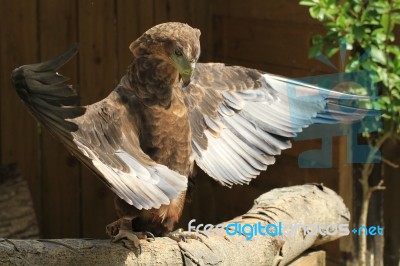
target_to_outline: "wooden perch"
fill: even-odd
[[[16,238],[20,239],[35,238],[39,238],[39,232],[30,192],[26,181],[22,176],[20,171],[16,164],[10,164],[0,167],[0,237],[9,238]]]
[[[0,265],[26,264],[41,265],[161,265],[286,265],[309,248],[339,238],[338,234],[325,236],[319,233],[304,234],[304,228],[299,230],[292,236],[256,236],[251,240],[247,240],[245,235],[228,236],[224,229],[217,234],[216,229],[210,231],[211,235],[207,237],[203,234],[199,234],[199,239],[189,239],[185,242],[177,242],[169,238],[158,238],[150,242],[141,240],[141,253],[128,250],[120,244],[111,243],[107,240],[73,239],[47,240],[16,240],[0,239]],[[311,225],[349,224],[349,213],[342,200],[335,192],[321,185],[306,185],[275,189],[258,197],[253,207],[245,214],[225,223],[225,226],[236,222],[240,223],[255,224],[260,222],[265,225],[272,223]]]

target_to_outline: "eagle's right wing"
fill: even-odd
[[[122,199],[139,209],[159,208],[163,204],[169,204],[171,199],[176,198],[180,192],[185,190],[187,186],[187,178],[163,165],[158,164],[145,154],[140,147],[138,135],[140,123],[135,114],[129,113],[124,103],[120,100],[118,92],[124,91],[124,87],[120,84],[106,99],[86,107],[79,107],[77,94],[72,88],[64,83],[67,79],[55,71],[68,61],[77,51],[76,45],[54,59],[38,64],[22,66],[13,71],[12,79],[19,95],[35,118],[65,144],[69,150],[94,172],[98,174],[107,185]]]

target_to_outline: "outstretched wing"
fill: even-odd
[[[208,64],[197,64],[192,80],[185,90],[186,94],[186,104],[189,111],[190,122],[192,133],[192,143],[196,163],[209,175],[224,185],[240,184],[247,183],[270,165],[276,162],[274,156],[280,154],[282,149],[291,148],[290,137],[294,137],[306,127],[314,123],[335,123],[339,121],[347,121],[358,120],[365,116],[367,110],[342,105],[341,100],[358,100],[366,97],[345,94],[324,89],[281,77],[246,68],[215,63]]]
[[[169,204],[171,199],[176,198],[180,192],[185,190],[187,185],[187,178],[163,165],[158,164],[152,160],[141,150],[138,135],[140,124],[135,113],[129,112],[126,101],[121,101],[120,95],[124,93],[125,89],[122,83],[105,99],[88,107],[79,107],[77,94],[72,88],[64,83],[67,79],[56,72],[58,68],[67,62],[77,51],[76,45],[54,59],[40,64],[22,66],[13,71],[12,79],[19,95],[34,116],[59,139],[66,145],[68,149],[93,171],[122,199],[139,209],[159,208],[163,204]]]

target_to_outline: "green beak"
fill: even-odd
[[[175,64],[178,70],[184,84],[184,86],[186,86],[190,83],[192,75],[194,71],[195,67],[195,62],[191,62],[186,58],[182,56],[181,57],[177,57],[177,56],[173,54],[171,57]]]
[[[186,68],[181,71],[180,74],[182,78],[182,80],[184,84],[184,86],[186,86],[190,83],[191,79],[194,69],[194,64],[195,63],[191,64]]]

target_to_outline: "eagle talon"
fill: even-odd
[[[153,233],[146,231],[145,233],[144,231],[145,235],[146,235],[146,240],[150,242],[155,241],[155,237]],[[152,238],[147,238],[148,237],[150,236]]]
[[[117,235],[113,236],[111,241],[114,243],[118,242],[122,242],[126,247],[133,250],[133,247],[136,249],[140,249],[140,243],[139,239],[141,239],[143,233],[141,232],[135,232],[128,230],[120,229]]]
[[[141,252],[141,248],[140,239],[142,239],[146,240],[150,242],[155,241],[155,235],[150,232],[135,232],[130,230],[120,229],[117,235],[113,236],[112,235],[111,242],[115,243],[120,242],[128,249],[135,251],[139,251],[139,255]]]
[[[183,229],[181,228],[169,233],[167,236],[168,237],[176,241],[177,242],[184,241],[182,242],[187,242],[187,239],[191,239],[198,240],[202,241],[197,234],[198,233],[183,231]]]

